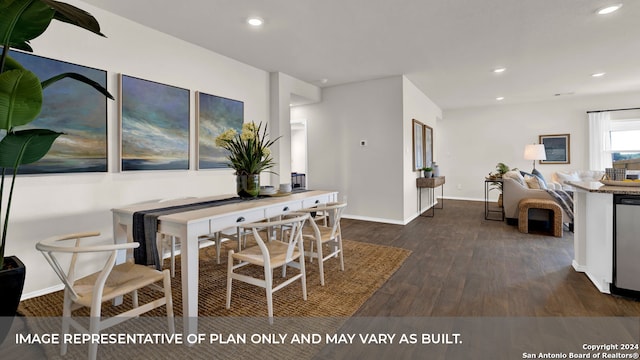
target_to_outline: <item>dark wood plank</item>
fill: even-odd
[[[343,238],[353,240],[406,248],[413,252],[402,267],[359,309],[355,316],[640,316],[640,302],[630,299],[600,293],[584,274],[576,272],[571,266],[573,255],[573,233],[565,230],[562,239],[543,234],[523,234],[505,222],[484,220],[484,205],[480,202],[447,200],[444,209],[437,210],[434,218],[419,217],[405,226],[342,219]]]

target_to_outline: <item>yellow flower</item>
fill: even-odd
[[[243,131],[240,137],[242,141],[247,141],[255,139],[255,133],[250,131],[246,131],[248,132]]]
[[[267,126],[257,125],[253,122],[243,124],[241,133],[239,134],[232,129],[228,129],[218,136],[215,140],[216,145],[228,151],[229,167],[235,169],[237,174],[258,174],[263,171],[271,168],[275,165],[269,147],[276,142],[279,138],[271,140],[267,139]]]
[[[242,132],[250,132],[255,133],[257,130],[256,124],[254,122],[250,122],[248,123],[244,123],[242,127]]]
[[[229,141],[233,140],[237,134],[237,132],[233,129],[228,129],[225,131],[217,137],[216,136],[215,142],[216,146],[223,147],[225,147],[226,143]]]
[[[242,128],[241,139],[244,141],[246,141],[255,139],[256,134],[257,130],[256,126],[254,122],[249,122],[251,123],[244,123]]]

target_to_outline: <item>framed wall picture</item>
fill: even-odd
[[[190,90],[120,74],[120,137],[121,147],[120,152],[121,160],[120,165],[122,171],[149,170],[189,170],[189,133],[190,111]]]
[[[18,174],[80,173],[85,172],[106,172],[108,167],[107,154],[107,98],[99,92],[92,89],[89,85],[68,79],[64,79],[44,89],[42,110],[37,119],[21,128],[25,129],[36,128],[48,129],[64,133],[53,144],[49,152],[41,159],[33,163],[20,165]],[[12,50],[8,55],[36,74],[41,82],[59,74],[71,72],[81,74],[107,88],[107,72],[102,70]]]
[[[570,134],[556,134],[554,135],[539,135],[539,143],[545,145],[546,160],[539,160],[540,164],[570,164]]]
[[[413,130],[413,169],[415,171],[419,171],[425,166],[424,158],[425,160],[425,141],[424,124],[423,124],[414,118],[412,122]]]
[[[215,141],[216,137],[226,130],[232,128],[240,133],[244,122],[244,102],[199,92],[196,92],[196,109],[197,113],[196,118],[198,122],[197,129],[197,137],[198,141],[197,152],[197,169],[204,169],[228,168],[227,151],[220,147],[216,146]]]

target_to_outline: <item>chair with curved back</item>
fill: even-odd
[[[92,245],[85,245],[87,238],[99,236],[99,232],[88,232],[50,237],[37,243],[36,247],[44,256],[65,286],[63,308],[62,333],[67,334],[71,326],[83,333],[97,334],[102,330],[118,324],[128,319],[162,306],[166,308],[169,333],[175,333],[170,278],[169,270],[159,271],[149,267],[128,262],[115,265],[118,252],[138,247],[139,243]],[[92,262],[97,253],[102,253],[108,255],[102,270],[90,275],[80,278],[76,275],[81,272],[76,267],[80,255],[91,254]],[[105,318],[101,316],[102,303],[130,293],[132,294],[132,308],[113,317]],[[142,305],[138,301],[138,290],[148,286],[153,287],[162,291],[163,296]],[[89,330],[83,327],[80,323],[71,318],[72,311],[82,307],[90,308]],[[71,259],[68,271],[64,270],[58,258],[62,254],[71,254]],[[89,359],[96,359],[98,343],[90,342],[89,347]],[[67,351],[67,343],[62,341],[61,350],[61,355],[65,355]],[[162,282],[162,286],[157,286],[156,282]]]
[[[232,240],[235,238],[230,235],[226,235],[220,232],[205,235],[198,237],[199,247],[210,246],[216,246],[216,259],[218,265],[222,261],[220,260],[222,244],[224,242]],[[170,236],[162,234],[158,234],[159,238],[158,241],[160,244],[159,248],[160,258],[162,260],[166,251],[166,247],[169,247],[170,269],[171,277],[175,277],[175,259],[177,247],[175,236]]]
[[[340,220],[344,209],[348,203],[333,202],[297,211],[307,212],[311,214],[323,214],[320,218],[324,223],[315,220],[318,216],[313,216],[303,230],[303,238],[310,240],[309,250],[304,254],[310,257],[312,263],[314,258],[318,260],[320,279],[322,287],[325,283],[324,274],[324,262],[330,258],[338,256],[340,263],[340,270],[344,272],[344,262]],[[330,252],[326,255],[323,251],[323,245],[327,244],[331,246]]]
[[[231,307],[232,280],[238,280],[265,288],[266,292],[269,322],[273,322],[273,308],[272,293],[300,279],[302,284],[303,299],[307,300],[306,285],[306,279],[302,233],[302,227],[309,217],[309,213],[294,215],[282,220],[268,221],[239,225],[240,230],[244,232],[250,231],[257,245],[248,247],[236,253],[233,249],[228,251],[228,259],[226,309]],[[283,281],[274,287],[273,282],[273,270],[282,266],[282,276],[285,277],[287,266],[299,269],[298,273]],[[249,265],[264,267],[264,278],[256,278],[234,271]],[[290,230],[279,234],[285,234],[279,239],[272,238],[276,232],[269,230],[284,226]],[[267,238],[265,242],[263,236]]]

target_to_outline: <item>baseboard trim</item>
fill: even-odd
[[[439,202],[436,200],[431,207],[430,205],[423,208],[422,213],[416,213],[411,216],[403,221],[399,220],[395,220],[383,218],[364,216],[344,214],[341,216],[344,218],[356,220],[368,221],[398,225],[407,225],[412,221],[420,217],[421,214],[429,210],[433,206],[436,206]],[[444,197],[443,200],[455,200],[474,201],[483,202],[483,199],[472,198],[452,197]]]
[[[49,294],[58,291],[65,289],[63,284],[59,284],[54,286],[27,293],[23,293],[21,297],[21,301],[24,300],[40,296]]]
[[[575,261],[577,260],[573,260],[572,263],[572,267],[573,267],[575,271],[579,272],[583,272],[583,273],[587,271],[587,268],[584,266],[580,265]]]
[[[402,221],[382,218],[370,217],[366,216],[362,216],[343,214],[342,217],[343,218],[349,219],[366,221],[384,223],[398,225],[406,225],[406,223]]]
[[[602,293],[610,294],[610,290],[608,284],[609,283],[602,283],[593,276],[591,275],[589,271],[584,272],[598,290]]]
[[[472,201],[483,202],[486,201],[482,198],[475,198],[461,197],[457,197],[445,196],[444,199],[447,200],[457,200]]]

